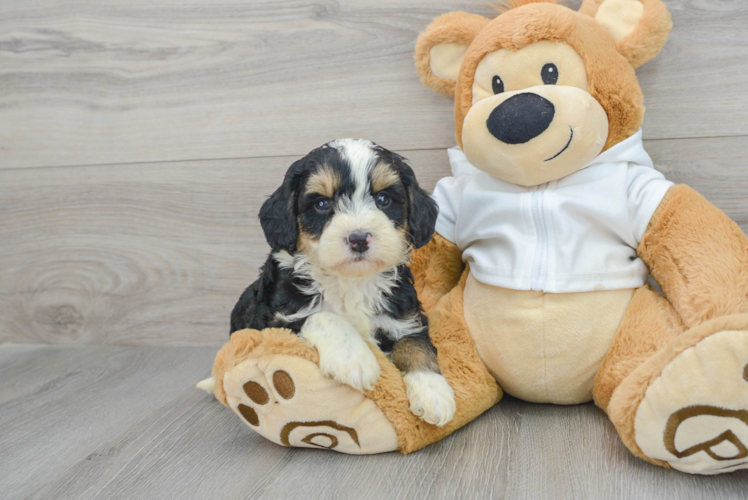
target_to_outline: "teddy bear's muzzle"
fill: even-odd
[[[466,115],[463,123],[462,144],[465,155],[472,165],[498,179],[523,186],[533,186],[564,177],[584,167],[602,151],[608,135],[608,119],[605,110],[587,91],[571,86],[541,85],[517,91],[505,92],[481,99],[474,103]]]

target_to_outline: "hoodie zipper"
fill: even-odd
[[[531,209],[535,232],[537,236],[535,252],[532,268],[531,279],[531,289],[537,291],[541,291],[545,288],[547,276],[548,257],[548,248],[549,240],[546,219],[544,214],[545,194],[548,182],[538,186],[532,194],[531,203]]]

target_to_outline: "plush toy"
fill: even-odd
[[[433,241],[413,253],[410,265],[427,314],[440,368],[454,390],[457,406],[455,418],[442,428],[427,424],[410,412],[401,373],[375,348],[382,375],[374,390],[361,392],[321,375],[316,350],[288,330],[237,331],[219,353],[213,370],[218,398],[265,438],[285,446],[323,447],[347,453],[411,452],[441,439],[501,400],[502,390],[526,401],[571,404],[593,401],[608,414],[625,445],[636,455],[652,463],[693,473],[716,474],[748,467],[748,240],[735,223],[688,186],[674,186],[655,170],[642,144],[643,97],[633,69],[653,58],[665,44],[672,22],[661,0],[584,0],[578,13],[551,0],[514,0],[495,19],[455,11],[437,18],[417,40],[415,65],[424,84],[454,99],[457,147],[449,151],[454,176],[441,180],[433,193],[441,208]],[[648,272],[661,284],[662,296],[645,283]]]

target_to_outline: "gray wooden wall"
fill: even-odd
[[[436,15],[455,9],[492,15],[493,11],[483,0],[355,0],[337,1],[161,0],[135,3],[122,0],[0,0],[0,342],[220,346],[227,337],[229,312],[240,292],[254,279],[267,250],[256,216],[262,200],[278,185],[287,166],[298,156],[335,137],[364,137],[407,155],[427,188],[449,172],[445,149],[454,145],[452,102],[420,85],[411,61],[415,38]],[[748,2],[744,0],[667,0],[676,27],[662,54],[638,71],[648,107],[644,128],[647,147],[658,168],[674,181],[691,184],[748,230]]]

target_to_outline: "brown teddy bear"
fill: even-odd
[[[748,467],[748,240],[735,223],[688,186],[674,186],[655,170],[642,144],[643,97],[633,70],[659,53],[671,28],[670,16],[661,0],[585,0],[577,13],[551,0],[514,0],[494,19],[457,11],[438,17],[417,40],[416,67],[425,85],[454,99],[457,147],[449,151],[454,176],[440,180],[433,194],[441,209],[433,241],[412,254],[410,266],[427,315],[441,370],[454,391],[457,407],[454,419],[442,428],[427,424],[410,412],[401,373],[376,349],[382,375],[374,390],[360,392],[321,375],[316,350],[287,330],[240,331],[219,352],[213,369],[216,396],[263,436],[281,445],[329,448],[348,453],[411,452],[436,441],[478,416],[502,398],[502,390],[526,401],[573,404],[592,400],[609,415],[626,446],[636,455],[652,463],[693,473],[716,474]],[[661,284],[662,296],[645,283],[648,272]]]

